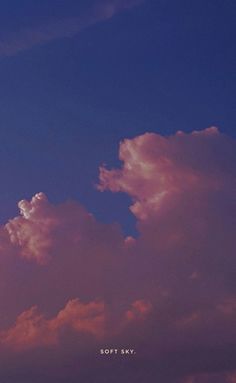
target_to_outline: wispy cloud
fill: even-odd
[[[146,0],[108,0],[104,1],[97,1],[86,11],[80,15],[75,17],[71,17],[51,22],[46,24],[33,27],[28,27],[0,38],[0,56],[11,56],[23,51],[28,50],[37,45],[42,45],[54,40],[74,36],[82,30],[97,23],[108,20],[120,12],[130,9],[143,3]]]

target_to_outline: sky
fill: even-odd
[[[37,3],[31,0],[2,0],[0,16],[0,104],[1,172],[0,207],[0,355],[3,362],[0,371],[0,383],[73,383],[138,382],[156,383],[236,383],[236,377],[235,216],[235,167],[236,163],[235,132],[236,66],[235,34],[236,3],[232,0],[43,0]],[[117,349],[119,354],[101,355],[99,349]],[[122,348],[134,349],[135,354],[124,356],[119,353]]]

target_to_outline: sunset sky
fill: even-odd
[[[0,124],[1,150],[0,233],[0,383],[236,383],[236,261],[235,257],[236,199],[236,146],[235,142],[236,58],[235,44],[236,26],[236,3],[232,0],[64,0],[2,0],[0,10]],[[99,349],[135,349],[134,355],[100,355]]]

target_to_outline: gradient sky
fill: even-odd
[[[9,355],[9,365],[0,372],[1,383],[48,383],[69,382],[104,383],[107,376],[110,382],[153,383],[158,379],[163,383],[235,383],[235,331],[232,324],[236,306],[235,299],[234,267],[235,183],[236,52],[235,47],[236,25],[236,2],[231,0],[48,0],[1,0],[0,14],[0,137],[1,141],[0,236],[1,264],[4,275],[0,297],[1,318],[0,355]],[[140,359],[128,361],[112,360],[109,366],[91,353],[105,342],[110,345],[127,343],[145,349]],[[77,357],[87,366],[91,357],[98,374],[108,374],[96,381],[96,376],[77,366]],[[41,323],[35,338],[28,337],[27,326],[31,320]],[[54,352],[52,364],[46,362],[42,355],[58,343],[62,332],[62,342]],[[113,308],[114,320],[101,342],[101,321],[109,322]],[[158,331],[164,332],[161,338],[156,337],[154,328],[159,306],[161,311]],[[208,327],[221,334],[218,343],[209,334]],[[189,283],[200,281],[198,287],[187,284],[191,298],[186,295],[185,276]],[[64,369],[56,371],[57,360],[66,360]],[[91,256],[97,247],[98,254],[104,254],[99,262]],[[72,264],[79,269],[80,280],[77,284]],[[121,381],[112,375],[113,368],[121,371]],[[72,339],[71,330],[80,333],[78,343]],[[87,254],[87,260],[76,259],[77,252]],[[149,350],[143,339],[152,339],[152,330],[154,334]],[[65,355],[61,349],[66,345],[72,350]],[[26,331],[26,341],[18,337],[21,331]],[[157,342],[158,370],[154,368]],[[44,366],[46,373],[39,376],[40,366]],[[57,292],[54,285],[64,279]],[[173,368],[173,375],[165,366],[169,363]],[[58,253],[59,262],[50,261]],[[204,325],[208,336],[204,345]],[[181,357],[190,359],[182,366]],[[137,259],[134,266],[131,259],[136,253]],[[204,287],[210,292],[207,299],[204,294]],[[40,288],[32,287],[35,278]],[[110,252],[114,252],[114,259],[109,259]],[[173,362],[176,349],[179,357]],[[212,351],[213,357],[204,361]],[[140,363],[145,368],[136,370]],[[33,366],[27,374],[28,364]],[[66,325],[70,330],[64,334]],[[92,281],[89,287],[86,278]],[[119,285],[121,278],[125,286]]]
[[[30,35],[40,30],[49,35],[54,28],[60,31],[60,23],[66,22],[71,26],[71,19],[85,20],[92,7],[93,1],[41,1],[37,5],[31,1],[3,0],[1,4],[0,67],[0,108],[2,181],[0,214],[2,222],[16,213],[15,207],[18,200],[42,190],[54,201],[61,201],[70,198],[78,199],[97,215],[107,221],[121,220],[125,229],[132,232],[134,224],[132,217],[126,215],[128,200],[123,196],[117,196],[116,203],[120,207],[115,212],[112,208],[115,198],[94,192],[93,184],[97,181],[97,167],[104,162],[111,166],[117,164],[118,141],[149,131],[167,135],[180,130],[188,132],[205,128],[212,125],[219,127],[221,131],[234,136],[235,108],[235,2],[218,0],[180,1],[165,0],[155,1],[147,0],[141,5],[116,14],[113,18],[99,22],[99,18],[93,24],[70,37],[63,37],[67,28],[62,26],[60,37],[42,43],[36,42],[30,49],[16,50],[8,57],[6,46],[18,44],[24,45],[24,32],[27,28]]]

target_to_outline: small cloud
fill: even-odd
[[[46,196],[42,193],[39,193],[34,196],[30,202],[23,200],[19,202],[20,216],[10,220],[5,226],[12,244],[19,248],[22,256],[23,257],[30,260],[32,259],[41,264],[43,264],[48,261],[50,249],[52,244],[52,235],[53,229],[57,226],[57,222],[53,214],[53,209],[51,209]]]

